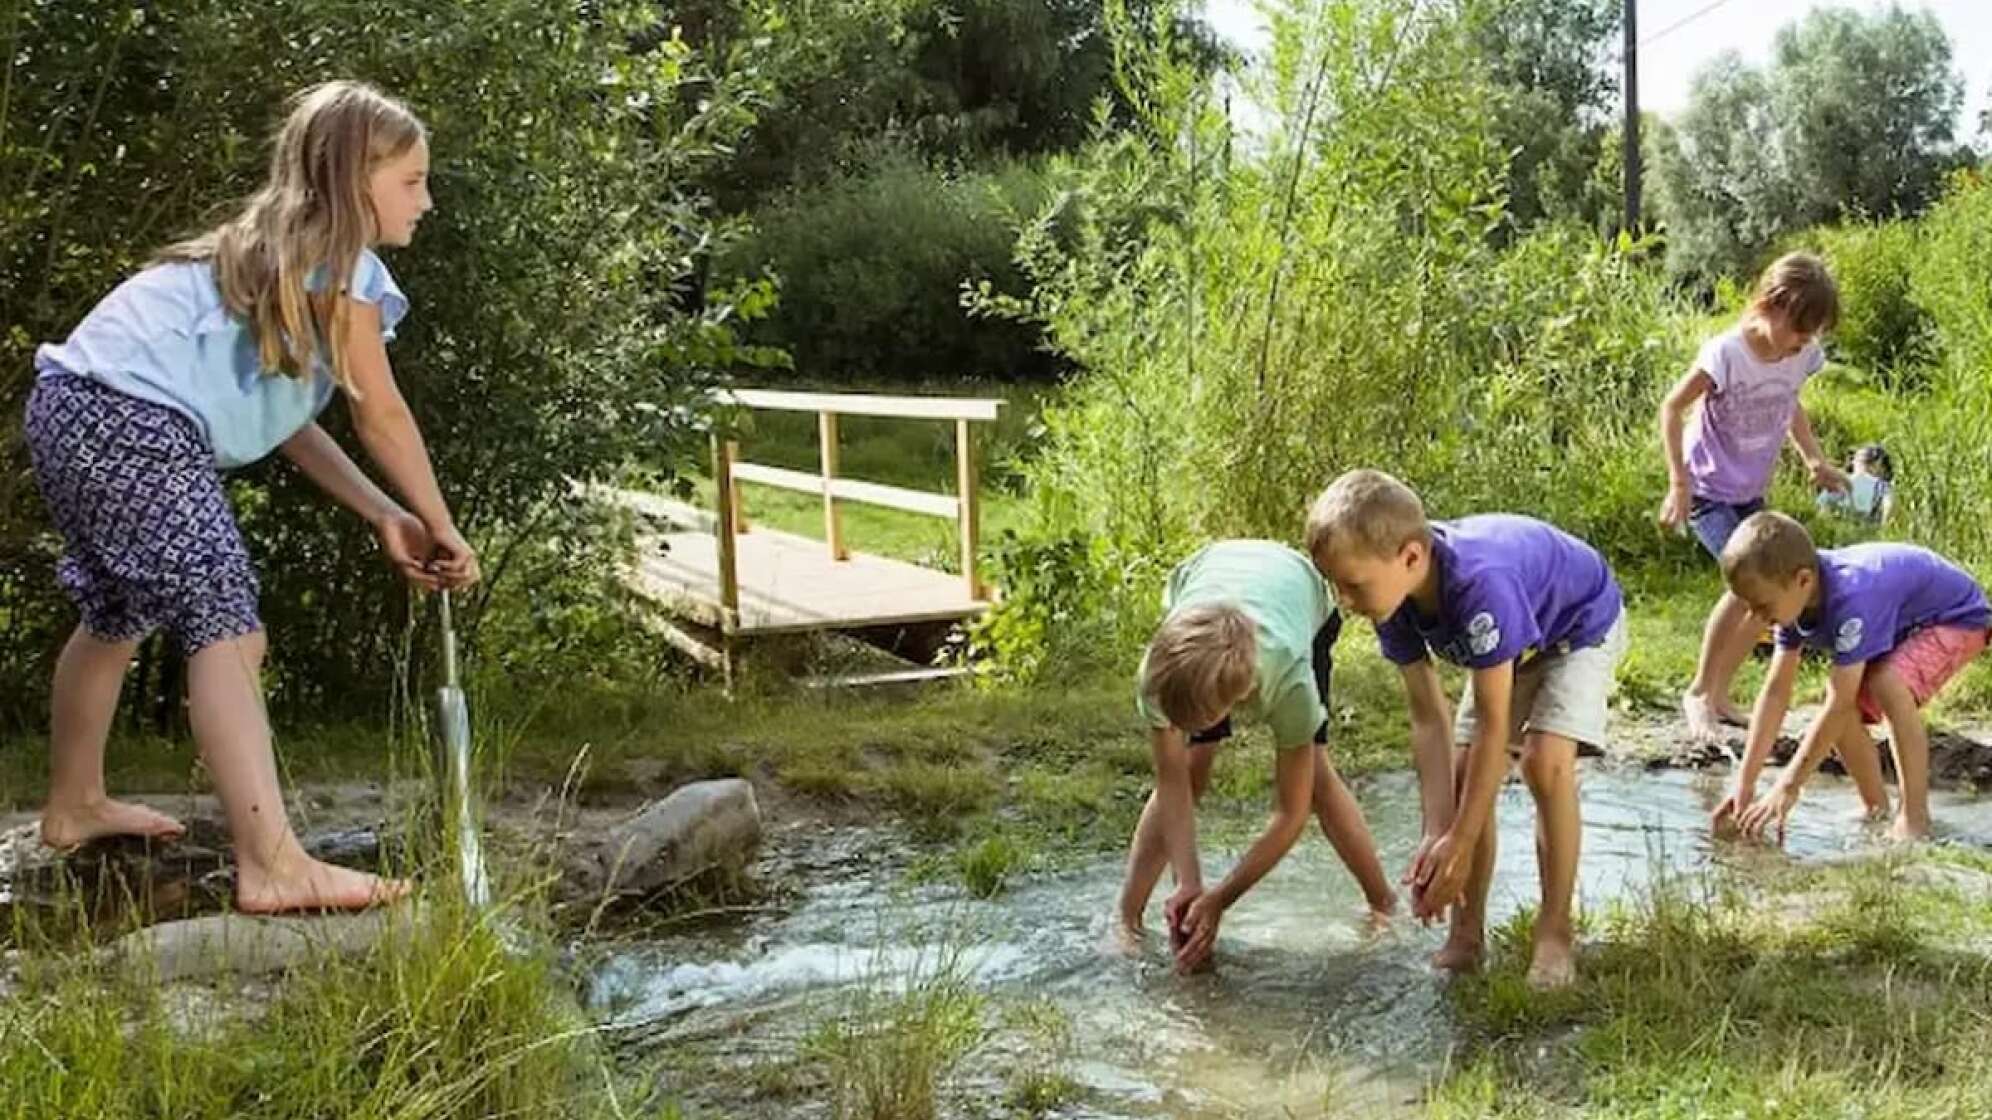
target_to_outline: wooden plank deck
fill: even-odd
[[[963,577],[853,550],[845,561],[833,561],[822,541],[757,526],[735,538],[740,604],[736,634],[747,635],[960,620],[987,611],[989,602],[969,597]],[[686,529],[649,537],[631,578],[637,589],[701,626],[721,629],[718,544],[712,532]]]

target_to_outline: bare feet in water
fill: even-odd
[[[239,869],[235,901],[237,910],[249,914],[310,913],[332,911],[358,911],[394,903],[407,896],[413,888],[408,880],[385,879],[372,874],[315,860],[300,851],[279,860],[275,871],[260,871],[243,864]]]
[[[50,803],[43,811],[40,824],[41,837],[44,844],[59,851],[70,851],[94,840],[118,836],[133,836],[165,842],[177,841],[186,834],[184,826],[174,818],[139,804],[107,799],[76,805]]]
[[[1484,940],[1478,935],[1468,936],[1449,934],[1447,940],[1431,958],[1432,965],[1440,970],[1461,975],[1474,973],[1479,970],[1484,950]]]
[[[1917,824],[1911,822],[1906,814],[1898,812],[1894,818],[1889,831],[1889,840],[1905,843],[1929,839],[1931,832],[1927,821]]]
[[[1533,958],[1526,979],[1528,986],[1534,991],[1552,991],[1569,987],[1576,980],[1576,963],[1574,943],[1566,938],[1544,937],[1538,939],[1534,945]]]

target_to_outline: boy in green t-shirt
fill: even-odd
[[[1311,561],[1294,549],[1269,541],[1239,540],[1212,543],[1174,569],[1165,594],[1166,617],[1148,647],[1138,677],[1137,706],[1148,723],[1157,781],[1133,837],[1119,908],[1119,928],[1128,939],[1139,939],[1148,902],[1165,866],[1173,869],[1178,887],[1163,906],[1179,970],[1195,969],[1209,958],[1223,913],[1285,856],[1313,815],[1364,893],[1374,921],[1386,921],[1397,905],[1359,806],[1325,753],[1331,656],[1340,621],[1327,588]],[[1222,881],[1205,891],[1196,847],[1194,807],[1206,787],[1216,744],[1230,735],[1233,713],[1267,721],[1276,739],[1274,807],[1266,830]]]

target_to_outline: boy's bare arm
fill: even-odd
[[[1474,736],[1468,747],[1463,789],[1459,790],[1454,818],[1446,833],[1420,857],[1419,865],[1413,868],[1414,914],[1429,921],[1457,899],[1465,884],[1477,842],[1489,821],[1509,764],[1507,753],[1515,662],[1511,660],[1493,667],[1473,670],[1472,688],[1476,712]]]
[[[1801,659],[1800,650],[1780,646],[1775,652],[1769,669],[1754,706],[1747,734],[1745,751],[1738,770],[1736,788],[1739,803],[1734,807],[1740,812],[1754,795],[1756,782],[1775,744],[1788,709]]]
[[[1266,828],[1230,872],[1212,891],[1219,905],[1227,908],[1272,870],[1304,832],[1312,812],[1315,749],[1310,744],[1281,750],[1276,757],[1274,807]]]
[[[1432,662],[1426,659],[1400,667],[1406,691],[1411,723],[1410,745],[1420,786],[1424,837],[1435,838],[1451,825],[1455,811],[1455,801],[1450,714],[1442,683]]]
[[[1825,705],[1808,727],[1798,751],[1787,764],[1778,780],[1800,789],[1837,741],[1847,721],[1859,719],[1857,697],[1867,663],[1849,665],[1835,665],[1827,680]]]
[[[1797,802],[1805,782],[1845,729],[1848,721],[1859,719],[1856,699],[1866,664],[1836,665],[1828,678],[1826,703],[1807,728],[1799,748],[1767,793],[1753,802],[1740,816],[1739,824],[1745,836],[1759,836],[1775,828],[1782,842],[1786,818]]]
[[[1200,888],[1202,883],[1195,831],[1194,801],[1191,786],[1188,738],[1179,728],[1151,728],[1151,754],[1157,778],[1156,792],[1162,811],[1166,853],[1179,888]]]

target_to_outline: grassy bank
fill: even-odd
[[[1578,988],[1549,999],[1525,991],[1526,914],[1503,934],[1504,958],[1490,976],[1462,986],[1457,1003],[1477,1041],[1463,1065],[1437,1084],[1430,1114],[1440,1117],[1612,1116],[1617,1117],[1982,1117],[1992,1114],[1992,1073],[1983,1060],[1992,1041],[1992,863],[1981,853],[1923,849],[1865,862],[1821,868],[1778,867],[1749,875],[1675,880],[1638,905],[1595,917],[1594,948]]]
[[[369,1120],[511,1116],[602,1118],[657,1114],[636,1109],[647,1092],[639,1070],[614,1066],[556,969],[552,942],[540,936],[502,937],[444,901],[429,898],[424,920],[357,959],[325,955],[275,981],[161,985],[142,968],[128,969],[93,955],[71,927],[55,938],[18,917],[0,1012],[0,1116],[26,1118],[365,1118]]]

